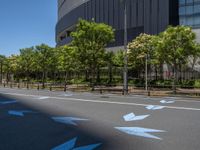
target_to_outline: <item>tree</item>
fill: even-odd
[[[65,80],[64,78],[65,84],[65,89],[64,89],[66,92],[67,80],[67,73],[71,71],[75,71],[78,65],[78,60],[76,60],[75,54],[76,56],[76,52],[74,48],[74,47],[66,45],[64,46],[59,47],[58,46],[57,51],[59,55],[58,56],[59,60],[58,58],[59,67],[58,65],[59,70],[63,71],[64,73],[65,71]]]
[[[124,51],[122,50],[117,51],[114,55],[113,60],[114,65],[121,68],[124,66]]]
[[[76,31],[72,32],[71,37],[72,35],[73,40],[72,41],[72,45],[76,47],[78,51],[77,55],[79,59],[82,64],[82,69],[83,67],[86,71],[90,71],[92,75],[92,83],[94,82],[95,76],[99,67],[100,67],[105,55],[105,48],[107,44],[113,41],[114,41],[114,31],[111,26],[101,23],[90,22],[85,20],[80,20],[77,25],[76,27]]]
[[[51,70],[51,68],[50,68],[52,65],[54,61],[54,56],[55,52],[53,48],[49,47],[48,45],[42,44],[40,45],[35,47],[36,51],[35,64],[36,62],[36,69],[41,72],[42,72],[42,88],[45,88],[45,84],[46,80],[47,72]]]
[[[27,82],[27,87],[28,89],[28,84],[30,80],[30,74],[34,69],[34,60],[35,54],[34,47],[32,47],[28,48],[20,49],[19,64],[19,65],[21,72],[25,73],[26,78]]]
[[[6,75],[6,78],[7,84],[10,80],[11,82],[11,75],[15,76],[13,75],[15,75],[17,71],[18,65],[19,56],[17,55],[11,55],[11,56],[6,58],[4,62],[3,69],[3,70]]]
[[[0,82],[2,85],[3,75],[3,65],[6,59],[6,57],[2,55],[0,55],[0,76],[1,74],[0,78]]]
[[[145,34],[146,33],[143,33],[138,36],[138,37],[128,44],[128,53],[129,65],[134,69],[138,70],[138,72],[139,74],[142,69],[144,71],[146,60],[150,58],[153,59],[155,54],[155,50],[157,46],[156,41],[157,43],[157,36]],[[150,65],[151,62],[149,60],[148,64]]]
[[[175,94],[176,92],[176,86],[177,70],[179,65],[180,67],[188,62],[188,60],[189,56],[196,55],[196,51],[194,46],[195,38],[195,34],[190,27],[180,26],[176,26],[178,27],[169,27],[160,35],[161,37],[161,41],[159,44],[159,50],[158,48],[161,57],[164,58],[166,63],[170,65],[173,69],[173,90]]]

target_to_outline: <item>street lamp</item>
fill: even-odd
[[[121,2],[124,2],[124,63],[123,78],[124,82],[123,89],[123,94],[126,95],[128,94],[128,65],[127,67],[128,63],[127,50],[127,42],[128,44],[127,39],[127,0],[121,0]]]

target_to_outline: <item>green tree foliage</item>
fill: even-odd
[[[25,74],[26,76],[26,80],[29,81],[31,71],[32,73],[34,69],[34,60],[35,54],[34,47],[31,47],[29,48],[20,49],[20,52],[18,64],[19,68],[18,68],[20,72]]]
[[[173,84],[174,94],[176,91],[176,86],[175,88],[176,81],[177,75],[176,77],[178,67],[181,68],[183,64],[184,65],[187,64],[189,56],[196,55],[195,42],[195,34],[190,27],[180,26],[176,26],[178,27],[170,27],[166,29],[167,30],[160,34],[161,40],[159,43],[159,47],[158,52],[159,53],[161,58],[164,59],[167,64],[171,65],[172,69],[173,67],[174,76],[174,80]]]
[[[57,48],[58,58],[58,65],[59,63],[58,68],[59,70],[64,72],[65,74],[65,80],[64,78],[65,84],[65,92],[66,90],[67,80],[67,76],[69,72],[73,71],[77,71],[76,70],[80,64],[78,60],[76,58],[76,52],[74,47],[67,45],[63,46]]]
[[[6,59],[6,57],[2,55],[0,55],[0,83],[2,83],[3,77],[3,66]]]
[[[113,62],[116,67],[121,67],[121,69],[124,65],[124,51],[122,50],[120,50],[116,52],[113,57]]]
[[[36,70],[40,72],[42,72],[42,87],[45,88],[46,77],[48,72],[52,70],[51,68],[54,64],[56,57],[55,58],[55,53],[54,49],[48,46],[49,45],[42,44],[40,45],[35,47],[36,54],[35,57]]]
[[[145,59],[148,55],[148,58],[154,58],[155,48],[156,50],[157,45],[155,40],[156,38],[156,36],[145,34],[140,34],[138,37],[128,44],[128,52],[129,64],[132,68],[139,69],[143,70],[145,65]]]
[[[76,47],[77,49],[77,54],[80,61],[82,65],[82,68],[91,72],[92,74],[92,81],[94,81],[95,75],[96,74],[99,67],[100,67],[104,60],[105,52],[105,48],[107,44],[113,41],[114,41],[114,31],[111,26],[101,23],[89,22],[85,20],[80,20],[77,25],[76,27],[76,31],[71,34],[72,38],[73,38],[72,45]]]

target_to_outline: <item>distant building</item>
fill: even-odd
[[[123,3],[119,0],[58,0],[58,20],[56,28],[56,42],[58,46],[66,44],[71,41],[70,34],[74,29],[77,22],[79,18],[90,20],[94,19],[97,22],[102,22],[108,24],[112,26],[116,29],[115,38],[115,42],[108,46],[111,47],[118,47],[123,46],[124,40],[124,8]],[[128,41],[130,41],[140,34],[140,33],[157,34],[165,30],[168,25],[179,25],[179,5],[178,0],[127,0],[127,13]]]
[[[180,25],[184,25],[191,26],[193,29],[197,34],[197,39],[199,43],[200,41],[200,0],[179,0],[179,11]]]

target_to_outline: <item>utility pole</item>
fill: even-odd
[[[125,95],[129,94],[128,93],[128,65],[127,67],[128,63],[127,50],[127,42],[128,44],[127,39],[127,0],[123,0],[124,2],[124,50],[125,48],[124,53],[124,71],[123,76],[124,80],[123,93]]]

